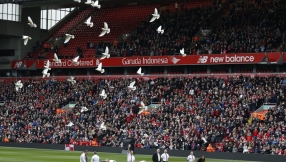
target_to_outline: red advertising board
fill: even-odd
[[[254,53],[232,54],[223,54],[201,55],[191,55],[184,57],[179,55],[169,56],[147,56],[141,57],[143,56],[125,57],[114,57],[102,60],[95,58],[85,58],[79,59],[79,65],[73,64],[71,59],[65,59],[61,60],[61,63],[57,63],[50,60],[50,68],[81,68],[94,67],[98,66],[101,61],[103,67],[117,67],[140,66],[165,66],[188,65],[203,65],[226,64],[256,64],[261,62],[264,57],[271,58],[272,62],[276,61],[280,58],[281,52],[275,52],[273,53]],[[38,60],[34,62],[36,63],[36,68],[43,68],[47,60]],[[16,68],[16,63],[12,61],[12,68]]]

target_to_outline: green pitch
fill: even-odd
[[[74,152],[69,151],[38,149],[19,148],[5,147],[0,147],[0,162],[79,162],[79,157],[81,153],[82,152],[76,151],[72,151]],[[118,162],[126,162],[127,158],[126,155],[122,154],[116,154],[99,152],[97,153],[100,157],[100,160],[107,159],[115,160]],[[147,162],[151,162],[151,155],[135,155],[136,161],[137,162],[141,160],[146,160]],[[170,156],[169,162],[187,162],[186,157],[174,157]],[[243,162],[241,161],[229,160],[209,159],[206,156],[206,161],[209,162]],[[88,155],[88,160],[90,161],[92,154],[92,150],[88,150],[91,151]]]

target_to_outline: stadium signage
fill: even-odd
[[[249,56],[238,56],[236,55],[232,56],[224,55],[226,56],[218,57],[210,57],[210,63],[245,63],[254,62],[255,60],[255,56],[251,55]]]
[[[270,53],[254,53],[232,54],[223,54],[201,55],[190,55],[183,57],[179,55],[169,56],[150,56],[144,57],[140,56],[132,57],[112,57],[107,59],[101,60],[97,58],[82,58],[78,59],[79,65],[74,64],[71,59],[62,59],[60,63],[56,63],[50,59],[50,68],[80,68],[97,67],[101,62],[103,67],[121,67],[144,66],[165,66],[188,65],[207,65],[230,64],[258,64],[266,60],[270,62],[277,62],[283,53],[279,52],[272,52]],[[35,61],[31,60],[23,61],[27,68],[35,64],[37,69],[42,69],[46,64],[47,60],[39,60]],[[12,61],[11,68],[16,70],[19,65],[18,65],[21,60]],[[286,62],[286,58],[284,55],[284,62]]]
[[[136,58],[122,58],[122,65],[159,65],[168,64],[169,62],[168,58],[157,58],[147,57],[149,58],[143,57],[138,57]]]
[[[62,67],[70,67],[77,66],[82,67],[97,66],[97,65],[93,63],[97,61],[93,61],[95,60],[93,59],[89,60],[81,60],[77,61],[80,63],[77,65],[72,62],[72,60],[61,60],[60,64],[59,62],[56,62],[50,61],[50,67],[55,67],[53,68]],[[47,64],[47,60],[45,60],[44,63],[45,66]]]

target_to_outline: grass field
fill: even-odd
[[[0,147],[0,162],[79,162],[79,157],[81,153],[82,152],[76,151],[68,151],[41,149],[16,148],[8,147]],[[126,162],[126,155],[122,154],[117,154],[98,152],[97,154],[99,155],[101,160],[108,159],[116,160],[118,162]],[[135,155],[136,161],[137,162],[141,160],[146,160],[147,162],[151,162],[151,155]],[[169,162],[187,162],[186,157],[171,157],[171,154],[170,157]],[[241,162],[243,161],[228,160],[212,159],[208,159],[207,157],[206,162]],[[92,151],[88,155],[88,161],[90,161],[92,155]]]

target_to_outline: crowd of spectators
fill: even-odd
[[[278,76],[262,77],[250,77],[240,76],[224,78],[206,77],[183,78],[185,77],[144,79],[112,79],[87,80],[78,78],[76,84],[61,80],[31,80],[23,81],[24,85],[19,91],[15,91],[14,83],[8,83],[0,85],[0,100],[5,101],[5,105],[0,108],[0,140],[7,142],[36,143],[51,144],[74,143],[80,145],[94,145],[90,143],[95,140],[96,146],[122,147],[122,141],[127,137],[135,137],[135,147],[148,148],[163,148],[173,150],[199,150],[203,151],[207,149],[207,145],[211,145],[216,152],[242,152],[246,149],[251,153],[278,154],[286,154],[285,96],[283,82],[284,78]],[[267,113],[264,120],[254,118],[250,121],[250,113],[258,109],[264,103],[276,103]],[[148,105],[158,103],[159,107],[150,113],[138,114],[141,101]],[[64,113],[57,110],[72,102],[76,104],[74,108]],[[136,80],[137,90],[131,91],[126,88],[132,80]],[[103,100],[99,95],[104,88],[108,97]],[[106,124],[107,130],[99,129],[102,122]],[[83,105],[88,111],[80,112]],[[70,127],[66,126],[71,122],[75,125]]]
[[[139,24],[136,28],[136,34],[129,37],[121,42],[114,43],[106,42],[87,42],[87,49],[95,49],[95,57],[99,57],[108,45],[112,57],[137,56],[149,56],[170,55],[179,54],[180,49],[184,48],[186,54],[192,55],[203,54],[249,53],[271,51],[285,51],[286,47],[284,34],[286,23],[285,24],[286,16],[284,9],[286,6],[286,1],[282,0],[246,0],[236,1],[232,0],[230,1],[214,1],[213,5],[206,6],[188,9],[182,5],[179,10],[177,5],[175,12],[162,9],[160,12],[160,19],[150,23],[151,16]],[[160,34],[155,30],[160,26],[165,30],[164,34]],[[35,53],[39,48],[39,43],[33,49]],[[39,59],[45,59],[45,55],[39,55]],[[58,55],[65,57],[68,54],[63,54],[59,53]],[[199,31],[208,31],[206,35]]]
[[[228,4],[229,8],[226,9],[226,13],[221,16],[214,25],[210,26],[211,30],[210,34],[204,37],[196,42],[197,46],[196,47],[197,54],[202,54],[237,53],[249,53],[271,51],[285,51],[285,43],[282,38],[286,23],[285,22],[286,16],[285,12],[286,2],[282,0],[268,1],[260,0],[258,1],[236,1],[232,4]]]
[[[256,1],[227,1],[222,3],[218,1],[213,5],[200,8],[178,10],[172,13],[168,10],[160,12],[161,18],[152,23],[149,22],[150,18],[142,22],[137,28],[137,34],[123,42],[120,42],[113,52],[113,56],[131,56],[135,55],[144,56],[149,55],[153,56],[178,54],[181,48],[185,48],[185,53],[194,55],[199,54],[242,53],[264,52],[267,51],[285,51],[285,44],[281,36],[285,30],[285,23],[286,15],[284,11],[286,2],[282,0],[272,1],[266,1],[262,0]],[[193,43],[193,38],[196,33],[206,29],[210,31],[206,36],[200,35]],[[161,25],[165,31],[164,35],[158,34],[156,30]]]
[[[175,53],[179,53],[180,49],[184,47],[187,54],[192,53],[192,40],[194,35],[198,32],[200,28],[207,27],[211,26],[211,22],[222,13],[221,6],[222,5],[216,4],[212,6],[206,6],[199,8],[189,9],[183,7],[175,12],[170,12],[170,10],[165,10],[160,11],[160,19],[150,23],[151,16],[138,25],[136,31],[136,35],[129,38],[122,42],[119,42],[117,47],[114,48],[116,52],[110,54],[116,55],[125,56],[134,56],[132,55],[145,56],[172,55]],[[160,34],[155,30],[161,25],[164,30],[164,34]]]

